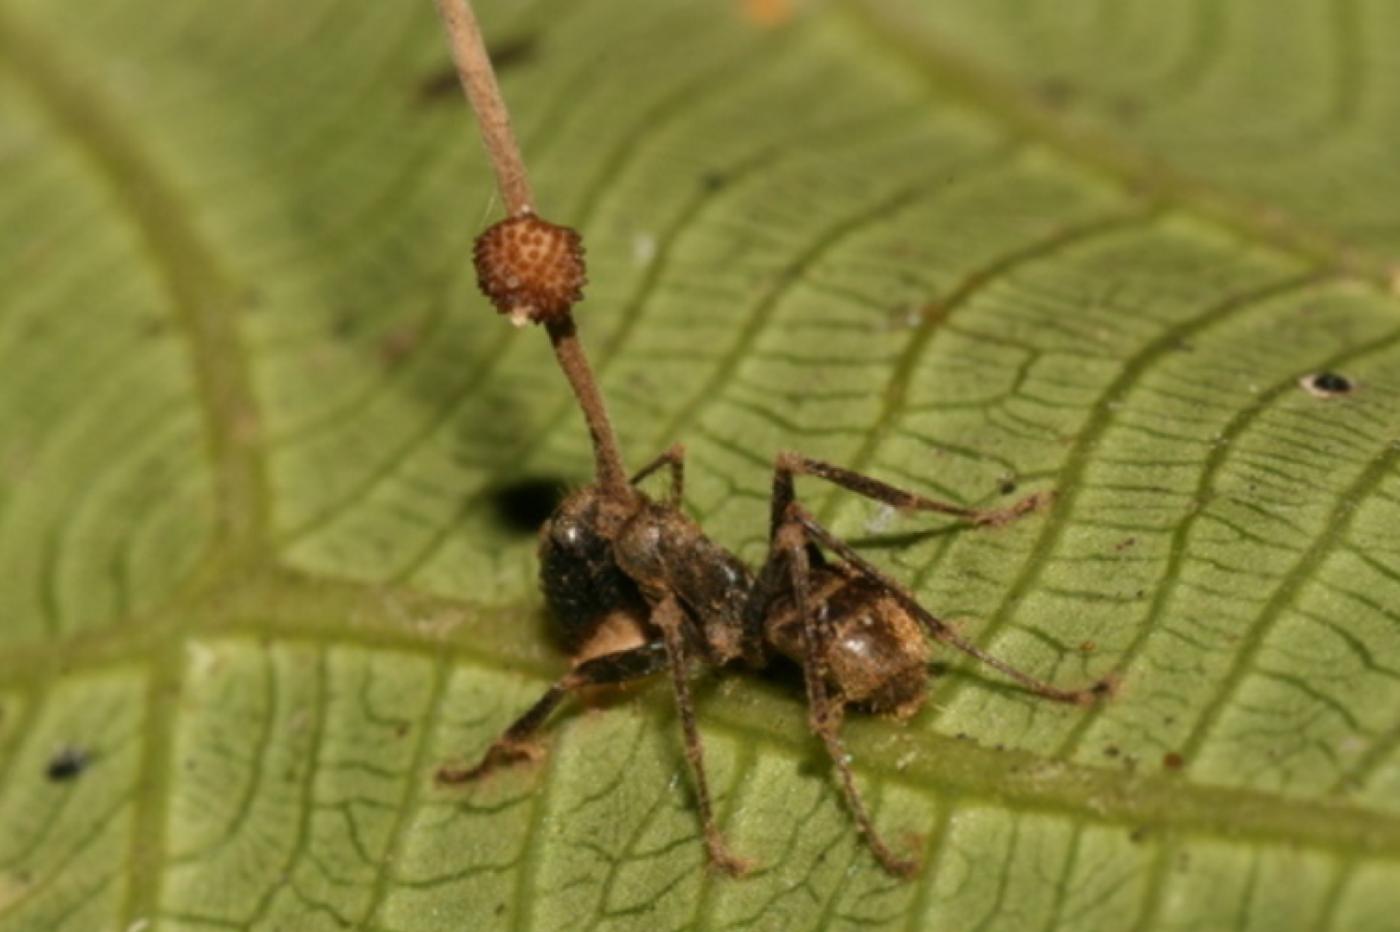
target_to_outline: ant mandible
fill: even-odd
[[[825,747],[860,835],[881,865],[894,875],[909,876],[918,861],[896,855],[878,834],[856,786],[838,730],[848,707],[907,719],[925,702],[930,658],[927,636],[969,654],[1045,699],[1085,705],[1110,692],[1109,679],[1075,691],[1054,687],[982,651],[920,605],[910,592],[821,525],[796,497],[794,483],[798,475],[819,478],[899,510],[947,514],[975,525],[1000,525],[1038,508],[1048,497],[1033,495],[1004,510],[979,510],[930,499],[852,471],[791,452],[778,453],[774,471],[767,558],[756,573],[708,536],[682,509],[684,449],[677,444],[629,478],[571,314],[585,282],[581,237],[534,214],[529,186],[474,18],[462,0],[438,0],[464,86],[478,116],[510,215],[478,237],[473,256],[481,290],[515,324],[542,323],[582,410],[594,449],[596,480],[566,497],[539,532],[540,581],[549,610],[580,661],[497,738],[474,767],[441,766],[436,777],[441,784],[468,783],[504,766],[543,754],[533,738],[563,699],[585,687],[632,682],[668,671],[679,712],[709,861],[729,874],[742,874],[750,864],[730,851],[714,818],[689,680],[693,666],[743,664],[757,670],[782,656],[800,665],[805,683],[809,726]],[[670,470],[670,492],[660,501],[641,491],[639,483],[663,468]]]

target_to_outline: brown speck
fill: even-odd
[[[566,318],[575,302],[583,298],[582,288],[586,281],[580,234],[570,228],[550,223],[532,214],[521,214],[501,221],[488,228],[475,240],[474,259],[480,288],[502,314],[508,314],[518,326],[526,322],[542,323]]]
[[[1181,769],[1184,765],[1184,759],[1181,754],[1174,752],[1168,752],[1163,756],[1162,763],[1164,768],[1175,771]]]
[[[1141,118],[1143,111],[1143,103],[1140,99],[1129,96],[1122,96],[1114,99],[1111,103],[1111,113],[1114,119],[1123,124],[1130,124],[1135,123]]]
[[[387,367],[392,368],[408,357],[420,344],[422,337],[421,329],[417,323],[408,323],[391,329],[382,335],[378,344],[379,359]]]
[[[1117,746],[1113,745],[1110,745],[1104,748],[1104,754],[1111,758],[1117,758],[1121,752]]]
[[[790,20],[795,14],[794,0],[740,0],[740,10],[744,19],[760,27],[771,28],[782,25]]]
[[[1115,544],[1114,549],[1117,552],[1122,552],[1136,544],[1136,537],[1129,536]]]
[[[1079,651],[1084,654],[1092,654],[1096,649],[1096,645],[1094,641],[1090,640],[1086,640],[1079,645]]]
[[[1071,106],[1079,96],[1079,89],[1073,82],[1061,77],[1049,77],[1040,83],[1036,89],[1037,95],[1045,106],[1057,109]]]

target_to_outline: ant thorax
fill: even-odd
[[[740,623],[753,586],[752,573],[744,563],[707,537],[698,524],[676,508],[644,499],[633,518],[624,526],[616,542],[617,559],[622,570],[636,579],[643,592],[653,603],[669,593],[675,596],[693,621],[703,650],[711,664],[725,664],[741,656],[743,630]]]

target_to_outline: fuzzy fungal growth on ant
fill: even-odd
[[[462,82],[478,119],[509,216],[483,233],[474,251],[481,288],[498,309],[516,321],[543,324],[593,440],[596,480],[566,497],[539,532],[540,583],[549,609],[576,661],[470,765],[442,765],[436,773],[439,784],[467,784],[517,762],[536,760],[544,753],[537,736],[558,705],[583,689],[668,675],[678,710],[707,856],[713,866],[737,876],[751,864],[730,851],[715,818],[689,681],[698,668],[742,667],[758,671],[776,662],[794,663],[803,674],[810,727],[830,759],[857,830],[878,862],[893,875],[910,876],[918,860],[897,854],[877,832],[856,784],[839,731],[847,709],[907,718],[926,703],[932,640],[964,652],[1044,699],[1084,706],[1112,694],[1111,678],[1072,690],[1051,685],[983,651],[918,603],[910,592],[818,522],[796,496],[797,477],[820,479],[901,512],[942,513],[974,526],[999,526],[1041,509],[1051,496],[1033,494],[1003,509],[982,510],[934,500],[841,467],[789,452],[777,454],[773,477],[767,558],[754,570],[713,540],[683,511],[684,449],[677,444],[629,476],[571,314],[585,279],[578,233],[535,217],[529,184],[475,19],[465,0],[438,0]],[[639,484],[661,470],[670,476],[667,494],[653,499]]]

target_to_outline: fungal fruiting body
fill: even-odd
[[[586,278],[581,237],[574,229],[548,222],[532,213],[522,213],[505,219],[489,227],[477,238],[474,249],[474,262],[481,290],[501,313],[507,315],[515,326],[561,320],[568,315],[572,305],[581,299]]]

